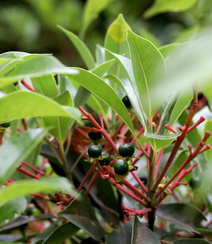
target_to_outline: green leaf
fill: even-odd
[[[157,235],[153,232],[147,227],[139,222],[138,217],[134,217],[133,228],[133,232],[132,237],[131,244],[138,244],[136,243],[143,244],[159,244],[161,243],[160,240]]]
[[[95,61],[90,51],[84,43],[84,42],[81,41],[78,36],[71,32],[60,26],[57,27],[59,28],[64,32],[74,45],[80,54],[82,58],[88,69],[93,69],[95,66]]]
[[[61,191],[75,195],[76,195],[76,190],[71,186],[69,181],[65,178],[59,177],[61,178],[57,177],[56,178],[52,177],[52,178],[43,179],[35,181],[33,180],[26,180],[16,181],[16,184],[13,184],[8,186],[3,190],[1,190],[0,195],[0,203],[3,204],[14,199],[24,196],[26,196],[32,193],[41,192],[48,194],[53,193],[56,191]]]
[[[57,89],[56,82],[53,75],[43,75],[45,76],[40,76],[32,78],[31,77],[32,84],[36,92],[37,92],[51,98],[56,96],[57,94]]]
[[[70,117],[70,114],[65,111],[59,104],[52,100],[39,94],[31,92],[25,91],[18,91],[10,94],[0,99],[0,112],[1,116],[0,119],[0,123],[4,123],[4,122],[16,119],[20,119],[28,117],[37,117],[39,116],[44,117],[53,116]]]
[[[62,243],[67,239],[77,232],[79,229],[78,227],[71,223],[67,223],[59,227],[44,240],[45,241],[41,243],[44,244],[55,244]]]
[[[88,0],[85,5],[83,15],[82,26],[81,35],[83,36],[91,22],[98,17],[99,13],[103,11],[113,0],[100,0],[102,1],[94,0]]]
[[[185,0],[187,1],[181,0],[177,0],[179,1],[173,0],[155,0],[154,4],[144,13],[144,17],[147,18],[149,18],[157,14],[169,11],[177,12],[180,11],[184,11],[192,7],[198,0]]]
[[[108,61],[107,61],[101,64],[92,70],[91,71],[92,73],[100,77],[102,77],[107,71],[111,66],[113,66],[116,61],[113,59]]]
[[[58,213],[57,214],[57,215],[67,219],[75,225],[82,229],[91,236],[94,240],[99,241],[104,235],[105,234],[103,229],[98,222],[93,208],[88,197],[87,197],[81,192],[70,204],[66,209]]]
[[[24,212],[27,207],[27,200],[23,197],[9,202],[2,206],[0,206],[0,226],[7,224],[15,219],[16,219]]]
[[[181,239],[177,241],[174,242],[174,244],[189,244],[187,243],[192,244],[208,244],[212,243],[208,241],[207,240],[195,238],[196,239],[190,238],[184,238],[186,239]]]
[[[106,34],[104,47],[110,51],[117,54],[124,55],[124,56],[129,58],[130,56],[129,50],[127,42],[127,29],[130,29],[130,27],[125,20],[122,14],[119,14],[117,18],[109,27]],[[110,53],[107,52],[106,55],[106,60],[112,59]]]
[[[170,204],[163,204],[158,206],[157,208],[156,215],[169,221],[176,224],[181,226],[186,230],[190,232],[194,232],[197,233],[194,227],[194,223],[202,220],[206,220],[205,216],[204,216],[200,210],[192,205],[184,203],[172,203]]]
[[[66,106],[70,106],[70,107],[74,106],[74,103],[70,93],[67,89],[66,91],[65,91],[59,95],[55,97],[52,98],[53,100],[62,105]]]
[[[156,47],[149,41],[139,36],[132,32],[133,31],[128,30],[128,34],[127,39],[129,44],[131,56],[133,71],[134,76],[137,89],[142,106],[144,111],[149,119],[150,121],[156,111],[159,107],[162,101],[158,99],[157,103],[153,103],[153,98],[152,89],[158,81],[158,67],[160,67],[160,71],[165,73],[165,62],[162,55]]]
[[[11,136],[8,140],[4,142],[0,149],[0,185],[5,181],[6,181],[12,176],[15,171],[17,165],[29,155],[42,139],[47,131],[43,128],[37,128],[39,129],[29,130],[25,132],[18,133],[17,135],[13,136]]]
[[[42,75],[54,73],[62,73],[73,74],[77,73],[77,71],[72,69],[65,66],[61,63],[54,57],[53,56],[41,55],[28,55],[24,57],[22,57],[22,62],[14,69],[5,76],[2,76],[2,74],[0,74],[0,88],[4,87],[13,82],[19,80],[26,78],[29,78]]]
[[[161,45],[160,41],[150,32],[143,28],[140,30],[140,32],[141,36],[145,38],[155,45],[156,47],[160,47]]]
[[[162,54],[165,59],[171,55],[171,53],[179,47],[183,45],[183,43],[171,43],[173,44],[168,44],[161,47],[159,47],[159,50],[161,54]]]
[[[82,69],[78,69],[79,73],[78,75],[68,75],[68,78],[77,82],[93,93],[111,107],[121,118],[127,125],[132,132],[133,132],[133,126],[132,121],[126,108],[119,97],[117,95],[115,91],[103,80],[97,76],[87,71]]]
[[[205,123],[204,130],[204,134],[207,130],[208,131],[212,134],[212,119],[210,120],[209,120]],[[206,159],[208,163],[210,163],[212,158],[212,149],[208,149],[210,150],[206,150],[204,153]],[[212,148],[212,136],[210,136],[207,141],[208,145],[209,143]]]

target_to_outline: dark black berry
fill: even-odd
[[[101,160],[99,160],[99,162],[101,166],[105,165],[109,165],[111,161],[111,157],[109,153],[105,152],[102,152],[101,155],[102,156],[106,157]]]
[[[94,140],[98,140],[102,138],[102,136],[100,132],[94,131],[89,130],[88,135],[90,139]]]
[[[122,99],[122,101],[126,107],[127,108],[132,108],[132,106],[128,96],[124,96]]]
[[[202,182],[197,178],[191,178],[189,182],[190,187],[193,189],[197,189],[201,186]]]

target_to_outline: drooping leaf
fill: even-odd
[[[64,242],[66,239],[70,237],[80,229],[72,223],[68,223],[59,227],[44,240],[43,244],[56,244]]]
[[[46,131],[44,128],[37,128],[39,129],[29,130],[25,132],[18,133],[17,135],[13,136],[12,136],[4,143],[3,144],[0,149],[0,185],[5,181],[7,181],[13,174],[17,165],[28,156],[39,143],[45,135]]]
[[[55,97],[57,94],[57,89],[56,82],[53,75],[42,75],[44,76],[40,76],[32,78],[31,79],[32,83],[35,90],[37,92],[51,98]]]
[[[92,21],[98,17],[99,13],[103,11],[113,0],[104,0],[100,1],[96,0],[88,0],[85,5],[84,10],[82,24],[81,35],[84,36],[85,32]]]
[[[53,73],[63,73],[72,74],[77,73],[77,71],[72,69],[65,66],[61,63],[54,57],[49,55],[28,55],[21,58],[22,62],[17,65],[18,66],[6,75],[5,76],[1,74],[0,75],[0,88],[4,87],[13,82],[19,80],[26,78],[29,78],[37,76],[50,74]]]
[[[93,208],[88,197],[87,197],[81,192],[70,204],[66,209],[58,213],[57,214],[57,215],[65,218],[75,225],[82,229],[90,235],[93,239],[97,241],[101,239],[104,235],[104,231],[103,229],[98,222]]]
[[[192,205],[184,203],[172,203],[170,204],[162,204],[157,207],[156,215],[178,225],[182,226],[184,229],[190,232],[196,232],[194,226],[195,222],[201,221],[202,220],[206,220],[206,219],[202,212],[197,208]]]
[[[103,80],[97,76],[87,71],[82,69],[78,69],[79,73],[78,75],[68,75],[69,80],[74,80],[79,83],[87,89],[93,93],[111,107],[122,119],[127,125],[132,132],[133,132],[133,125],[130,117],[125,106],[124,105],[113,89]]]
[[[22,197],[15,200],[11,201],[0,207],[0,226],[1,226],[10,222],[19,217],[25,210],[27,206],[27,200],[23,197]]]
[[[138,244],[136,243],[143,244],[159,244],[161,243],[160,240],[157,235],[153,232],[147,227],[139,222],[138,217],[134,217],[133,228],[133,232],[132,237],[131,244]]]
[[[90,51],[84,43],[80,40],[78,36],[77,36],[73,33],[60,26],[57,27],[59,28],[64,32],[74,45],[80,54],[82,58],[88,69],[93,69],[95,66],[95,61]]]
[[[18,91],[10,94],[0,99],[0,110],[1,116],[0,121],[1,123],[12,120],[16,119],[20,119],[28,117],[37,117],[39,116],[44,117],[53,116],[70,117],[70,114],[65,111],[59,104],[52,100],[39,94],[25,91]]]
[[[76,195],[76,190],[72,187],[70,183],[66,178],[62,178],[56,177],[57,178],[52,177],[52,178],[37,180],[39,181],[29,180],[22,180],[18,181],[14,184],[8,186],[3,190],[0,191],[0,203],[5,203],[14,199],[34,193],[41,192],[51,194],[49,193],[53,193],[56,191],[62,191],[66,193],[69,193],[73,195]]]
[[[133,72],[134,77],[137,88],[138,94],[144,111],[149,119],[150,121],[156,111],[159,107],[162,101],[158,99],[157,104],[153,103],[153,97],[152,90],[157,82],[158,80],[158,67],[160,67],[160,72],[165,74],[165,62],[161,54],[157,48],[149,41],[133,33],[132,31],[128,30],[127,40],[129,45],[131,56]]]
[[[192,7],[197,1],[198,0],[186,0],[188,1],[180,0],[177,1],[173,0],[155,0],[154,4],[144,13],[144,17],[147,18],[149,18],[157,14],[169,11],[177,12],[180,11],[184,11]]]

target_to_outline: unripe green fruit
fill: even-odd
[[[101,145],[93,145],[89,146],[88,150],[88,154],[90,158],[97,158],[101,155],[102,151],[102,149]]]
[[[190,187],[194,190],[195,189],[199,188],[201,186],[202,182],[197,178],[191,178],[189,182]]]
[[[126,108],[132,108],[132,106],[128,96],[126,96],[122,98],[122,102],[123,102]]]
[[[105,165],[109,165],[111,161],[111,157],[109,153],[105,152],[102,152],[101,155],[102,156],[106,157],[101,160],[99,160],[99,162],[101,166]]]
[[[117,175],[125,175],[128,171],[129,167],[127,161],[123,159],[118,159],[114,164],[114,170]]]
[[[135,150],[133,145],[129,143],[125,143],[121,145],[120,146],[118,150],[119,154],[123,157],[131,157],[134,153]]]
[[[98,140],[102,138],[102,136],[100,132],[94,131],[89,130],[88,135],[90,139],[94,140]]]
[[[0,124],[0,126],[3,126],[1,127],[7,128],[11,125],[11,121],[10,121]]]

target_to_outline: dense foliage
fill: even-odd
[[[208,11],[212,5],[207,1],[189,0],[185,1],[157,0],[144,14],[144,19],[168,11],[183,11],[193,18],[193,27],[181,33],[173,43],[162,46],[156,37],[146,30],[139,35],[133,32],[121,13],[109,26],[102,45],[96,45],[95,57],[82,40],[90,23],[111,1],[99,1],[91,0],[86,3],[80,37],[60,25],[59,28],[73,44],[84,62],[86,69],[67,67],[51,55],[13,51],[5,52],[0,55],[0,194],[0,243],[31,243],[35,244],[84,243],[130,243],[134,244],[183,243],[203,244],[212,242],[212,200],[211,159],[212,129],[211,96],[212,60],[212,30],[207,26],[211,23]],[[95,5],[96,13],[92,13]]]

